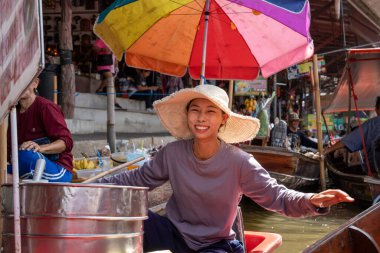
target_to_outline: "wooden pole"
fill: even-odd
[[[101,178],[105,176],[120,170],[124,168],[134,164],[145,159],[145,157],[140,157],[131,161],[124,163],[113,168],[107,171],[105,171],[99,174],[84,181],[81,183],[90,183],[96,181],[96,180]]]
[[[0,126],[0,184],[2,184],[6,183],[7,163],[7,135],[8,121],[8,117],[6,117],[3,122]],[[3,220],[4,219],[0,218],[0,249],[2,246],[2,242],[3,224]],[[0,186],[0,197],[2,194],[2,189]],[[2,207],[0,207],[0,212],[3,212]]]
[[[277,105],[278,107],[277,102],[277,74],[275,74],[273,80],[273,89],[276,93],[276,95],[273,101],[273,121],[277,116]]]
[[[7,137],[8,121],[8,117],[6,117],[3,122],[0,126],[0,183],[2,184],[6,182],[6,178],[7,160]]]
[[[57,76],[55,75],[53,78],[53,88],[54,92],[53,96],[53,100],[55,104],[58,104],[58,96],[57,92],[58,92],[57,80]]]
[[[72,22],[72,5],[71,0],[61,0],[62,12],[62,21],[60,35],[60,50],[61,73],[62,87],[62,110],[65,118],[73,118],[74,114],[75,100],[75,74],[74,67],[72,63],[72,54],[73,48],[71,28]]]
[[[232,109],[233,99],[233,94],[234,82],[235,81],[231,80],[229,82],[229,90],[228,88],[229,94],[228,94],[229,96],[229,108]]]
[[[318,64],[318,59],[316,53],[313,57],[313,76],[312,80],[314,80],[314,84],[313,86],[315,91],[315,95],[316,117],[317,135],[318,141],[318,150],[320,158],[320,177],[321,189],[324,190],[326,189],[326,179],[324,162],[323,149],[322,131],[321,114],[320,93],[319,81]]]

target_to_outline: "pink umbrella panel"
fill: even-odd
[[[200,79],[203,49],[206,45],[205,77],[209,79],[229,79],[252,80],[258,76],[259,70],[266,77],[311,57],[314,51],[312,39],[309,34],[310,14],[309,3],[305,0],[290,1],[290,4],[280,0],[262,1],[246,1],[210,0],[207,37],[207,42],[204,44],[205,13],[205,0],[180,0],[176,1],[164,0],[151,1],[147,0],[133,1],[122,0],[116,2],[100,15],[94,28],[95,33],[110,47],[119,60],[125,51],[125,60],[129,66],[143,69],[147,69],[174,76],[183,76],[188,69],[192,78]]]

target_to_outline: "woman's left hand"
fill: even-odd
[[[23,143],[22,143],[20,147],[20,150],[33,150],[35,152],[39,152],[41,149],[41,147],[36,143],[32,141],[28,141]]]
[[[329,189],[314,195],[310,198],[310,202],[315,206],[321,208],[325,208],[337,204],[341,202],[353,202],[354,200],[353,198],[348,195],[348,194],[341,190],[331,189]]]

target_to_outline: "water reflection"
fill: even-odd
[[[313,243],[338,227],[343,223],[354,216],[363,211],[365,207],[352,204],[343,203],[333,207],[328,215],[305,218],[288,218],[272,212],[267,211],[248,199],[243,198],[241,205],[243,214],[245,230],[249,230],[278,233],[281,234],[283,242],[281,247],[276,250],[276,253],[285,253],[300,252],[309,245]]]

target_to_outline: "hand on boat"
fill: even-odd
[[[341,190],[331,189],[329,189],[314,195],[310,198],[310,202],[315,206],[319,208],[325,208],[337,204],[341,202],[353,202],[354,200],[353,198],[348,195],[348,194]]]

